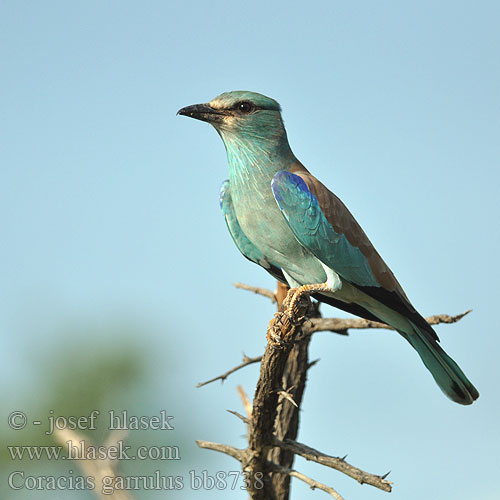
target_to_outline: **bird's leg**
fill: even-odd
[[[306,314],[311,304],[309,300],[310,294],[325,290],[325,284],[319,284],[317,285],[306,285],[290,289],[287,294],[282,304],[280,312],[275,313],[269,324],[267,332],[267,338],[270,345],[275,348],[285,347],[289,343],[289,339],[294,338],[296,329],[300,327],[306,316]]]
[[[310,304],[309,299],[311,294],[324,292],[329,293],[333,293],[337,291],[343,286],[340,277],[331,269],[322,264],[328,279],[323,283],[302,285],[298,287],[290,289],[282,305],[282,312],[276,313],[269,325],[267,333],[268,342],[275,347],[280,347],[286,344],[286,340],[298,325],[302,324]]]
[[[300,321],[302,319],[299,311],[304,308],[299,307],[300,302],[306,297],[319,292],[330,292],[331,290],[327,283],[322,283],[318,284],[310,284],[291,289],[288,294],[287,297],[283,303],[283,310],[292,320],[294,322]]]
[[[327,279],[324,283],[302,285],[289,291],[288,295],[283,304],[283,310],[293,319],[297,318],[299,300],[304,296],[309,296],[315,293],[319,293],[324,292],[332,294],[341,289],[342,283],[338,274],[330,268],[321,263],[324,269]]]

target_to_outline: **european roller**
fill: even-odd
[[[394,328],[415,349],[445,395],[457,403],[468,405],[478,398],[479,393],[452,358],[440,347],[437,334],[412,305],[391,270],[381,257],[344,203],[308,171],[294,155],[289,145],[278,102],[261,94],[247,91],[234,91],[224,93],[205,104],[192,105],[179,110],[179,114],[205,121],[214,126],[225,145],[229,166],[229,179],[223,183],[220,194],[220,203],[228,228],[237,247],[247,259],[260,265],[276,278],[294,288],[301,288],[319,300],[366,319],[384,322]]]

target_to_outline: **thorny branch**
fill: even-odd
[[[320,489],[328,493],[338,500],[344,500],[342,496],[331,487],[325,485],[299,472],[274,463],[268,462],[266,465],[270,471],[280,474],[298,478],[307,484],[313,489]],[[200,448],[209,449],[223,453],[230,456],[243,463],[248,459],[248,450],[243,450],[227,445],[207,441],[197,440],[196,443]]]
[[[321,331],[329,331],[343,335],[348,335],[348,329],[385,329],[392,330],[394,329],[385,323],[372,321],[361,318],[310,318],[303,326],[304,334],[308,335]],[[440,314],[427,317],[426,320],[430,325],[445,324],[449,324],[457,322],[473,310],[468,310],[463,313],[453,316],[445,314]]]
[[[281,448],[288,450],[306,459],[339,471],[349,476],[357,481],[361,484],[369,484],[387,492],[391,492],[391,482],[385,480],[389,473],[381,476],[365,472],[357,468],[346,462],[345,458],[333,457],[300,443],[288,440],[282,441],[275,439],[274,443]]]
[[[253,292],[256,294],[264,296],[268,298],[274,303],[277,301],[276,294],[270,290],[264,288],[256,287],[244,284],[245,283],[243,283],[238,282],[233,285],[237,288]]]
[[[324,318],[319,317],[309,317],[302,326],[304,336],[311,335],[314,333],[327,331],[343,335],[349,335],[349,330],[372,329],[382,329],[393,330],[393,328],[386,324],[361,318]],[[228,376],[241,369],[251,364],[257,363],[262,361],[263,356],[249,357],[243,353],[243,361],[239,364],[220,375],[206,381],[196,384],[198,388],[218,380],[224,381]],[[457,315],[440,314],[427,317],[426,321],[431,325],[456,323],[471,312],[473,310],[468,310]],[[250,291],[268,298],[272,298],[273,303],[276,302],[275,293],[270,290],[240,283],[236,283],[235,287]]]
[[[310,486],[313,490],[317,488],[322,490],[329,494],[333,497],[338,500],[344,500],[344,498],[333,488],[317,481],[295,470],[276,464],[272,462],[268,464],[269,469],[273,472],[290,477],[294,477],[301,480]]]
[[[236,412],[230,411],[248,426],[248,448],[238,449],[228,445],[197,440],[198,446],[227,454],[240,462],[243,470],[249,474],[248,491],[252,500],[288,500],[290,491],[290,478],[294,477],[303,481],[313,489],[321,489],[337,500],[344,499],[333,487],[317,482],[292,468],[295,454],[343,473],[362,484],[367,484],[390,493],[392,483],[386,480],[388,473],[382,476],[366,472],[348,463],[345,459],[328,455],[296,441],[300,409],[307,371],[316,361],[309,362],[307,355],[308,345],[313,333],[320,331],[330,331],[347,336],[349,329],[393,329],[385,324],[358,318],[321,318],[318,309],[308,299],[292,300],[291,292],[283,299],[287,290],[279,283],[277,293],[265,289],[237,283],[237,287],[265,296],[278,304],[280,310],[287,310],[286,305],[295,304],[290,314],[278,312],[270,322],[268,330],[269,342],[263,356],[251,358],[245,355],[242,363],[221,375],[198,385],[200,387],[216,380],[225,380],[230,374],[252,363],[261,362],[260,374],[251,411],[248,407],[248,401],[242,389],[238,389],[245,406],[247,417]],[[457,322],[471,311],[454,316],[442,314],[426,318],[431,325]]]
[[[249,357],[243,354],[243,362],[224,373],[211,379],[204,382],[198,383],[196,387],[199,388],[203,386],[218,380],[224,381],[227,377],[238,370],[247,366],[251,364],[259,362],[262,360],[262,356],[253,357]]]

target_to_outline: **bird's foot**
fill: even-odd
[[[287,340],[294,329],[294,327],[290,322],[290,318],[283,312],[277,312],[269,322],[267,333],[267,338],[269,345],[275,349],[279,349],[286,348],[288,344]]]
[[[309,300],[310,295],[319,292],[332,291],[327,283],[321,283],[319,284],[313,284],[303,285],[297,288],[290,289],[286,298],[283,303],[283,310],[292,320],[292,322],[301,322],[310,305]]]
[[[290,345],[290,339],[294,338],[296,328],[300,327],[304,321],[311,304],[309,298],[311,294],[318,292],[331,290],[326,283],[320,284],[304,285],[300,287],[290,289],[282,305],[282,311],[275,314],[268,325],[267,334],[267,338],[269,345],[276,349],[284,348]]]

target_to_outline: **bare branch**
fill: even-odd
[[[249,357],[244,354],[243,357],[243,362],[233,368],[222,374],[209,380],[204,382],[198,383],[196,387],[199,388],[215,381],[219,380],[223,381],[230,375],[238,370],[247,366],[251,364],[259,362],[262,360],[262,356],[253,357]]]
[[[341,495],[333,488],[317,481],[293,469],[293,462],[296,455],[345,474],[362,484],[368,484],[386,492],[392,492],[392,482],[386,480],[387,474],[380,476],[366,472],[346,462],[345,458],[333,457],[296,441],[300,411],[307,370],[317,362],[309,362],[307,353],[312,334],[318,331],[330,331],[346,335],[350,329],[393,329],[386,324],[359,318],[320,318],[318,303],[311,304],[307,293],[312,293],[306,286],[291,291],[284,285],[279,284],[276,294],[268,290],[237,283],[236,286],[278,301],[278,311],[270,321],[267,332],[268,344],[262,357],[249,358],[245,355],[241,364],[221,375],[198,385],[198,387],[217,380],[224,380],[231,374],[249,364],[261,361],[260,372],[252,407],[243,389],[238,385],[238,391],[249,418],[234,411],[229,411],[248,425],[248,448],[242,450],[226,445],[197,440],[198,446],[227,454],[240,461],[243,470],[253,477],[257,474],[262,474],[261,486],[249,483],[248,492],[252,500],[289,500],[290,478],[294,477],[303,481],[313,489],[321,489],[338,500],[343,500]],[[426,319],[430,325],[457,322],[471,311],[454,316],[443,314],[432,316]]]
[[[298,408],[298,405],[294,400],[291,394],[288,392],[284,390],[280,391],[278,391],[278,395],[287,400],[297,408]]]
[[[277,301],[275,292],[272,291],[264,288],[247,285],[243,283],[238,282],[233,284],[237,288],[245,290],[250,291],[256,294],[261,295],[268,298],[274,303]]]
[[[266,468],[267,460],[267,452],[273,440],[274,425],[278,406],[278,393],[281,389],[281,381],[284,368],[288,355],[288,349],[275,349],[268,344],[261,365],[261,371],[253,403],[251,423],[249,431],[249,449],[251,453],[251,459],[249,463],[249,470],[251,475],[260,472],[264,473],[264,485],[262,489],[255,489],[250,482],[249,493],[253,500],[263,500],[272,499],[276,497],[273,485]]]
[[[319,451],[300,443],[289,440],[282,441],[275,439],[274,441],[275,445],[299,455],[306,459],[339,471],[353,478],[361,484],[368,484],[387,492],[391,492],[392,488],[391,485],[392,483],[383,479],[387,476],[380,476],[368,473],[346,462],[344,458],[334,457],[325,454]]]
[[[432,316],[426,318],[426,321],[431,325],[441,324],[442,323],[449,324],[457,322],[470,313],[472,310],[471,308],[463,313],[453,316],[445,314],[441,314]]]
[[[248,418],[238,412],[231,410],[225,410],[228,412],[233,415],[237,417],[246,424],[249,425],[250,421]]]
[[[319,331],[329,331],[347,336],[349,329],[387,329],[392,330],[393,328],[386,324],[361,318],[310,318],[305,323],[303,327],[304,333],[309,335]],[[431,316],[425,319],[431,325],[435,325],[443,323],[449,324],[457,322],[472,311],[470,310],[454,316],[444,314],[440,314]]]
[[[281,312],[283,303],[287,296],[288,292],[290,288],[282,282],[278,281],[277,284],[277,289],[275,295],[277,303],[277,308],[279,312],[280,310]]]
[[[289,296],[282,305],[286,312],[276,313],[269,323],[268,330],[268,337],[270,341],[267,346],[261,364],[261,368],[253,403],[251,423],[249,431],[249,460],[247,469],[252,476],[259,472],[264,473],[263,480],[263,488],[256,489],[251,481],[248,490],[252,500],[265,500],[277,498],[288,498],[289,484],[283,486],[274,481],[270,474],[269,463],[278,463],[283,467],[283,461],[269,461],[268,454],[272,448],[277,425],[278,409],[284,405],[278,405],[280,391],[287,390],[283,385],[285,369],[296,340],[301,337],[301,325],[305,319],[305,314],[311,307],[310,300],[298,301],[290,314],[285,306]],[[290,424],[294,423],[298,425],[298,420],[287,418],[287,426],[279,429],[280,437],[284,437],[283,432],[286,434]],[[301,372],[304,377],[305,385],[305,372],[307,365],[307,353],[301,364]],[[296,402],[300,404],[302,392],[299,393],[300,399]],[[299,413],[294,411],[295,416]],[[297,382],[292,382],[292,386]]]
[[[238,385],[237,388],[238,393],[242,401],[243,406],[248,417],[251,418],[252,406],[252,405],[246,393],[241,385]]]
[[[95,482],[95,487],[93,490],[94,494],[103,500],[134,500],[134,498],[127,490],[113,489],[109,494],[104,492],[105,481],[109,481],[110,477],[117,478],[117,470],[119,463],[118,459],[102,458],[85,458],[93,455],[88,453],[89,449],[93,445],[89,438],[67,428],[65,429],[54,429],[54,436],[56,440],[65,445],[70,441],[73,446],[72,451],[76,456],[74,457],[83,473],[94,478]],[[116,430],[111,432],[106,441],[105,448],[111,448],[117,446],[127,433],[121,430]]]
[[[311,335],[316,332],[325,331],[329,331],[344,335],[348,335],[348,329],[385,329],[392,330],[393,328],[386,324],[381,322],[377,322],[360,318],[309,318],[304,324],[302,328],[305,335]],[[198,383],[196,387],[198,388],[218,380],[224,381],[228,376],[242,368],[254,363],[262,361],[263,356],[249,357],[244,354],[243,358],[243,362],[224,373],[205,382]],[[426,321],[431,325],[456,323],[471,312],[473,310],[468,310],[463,313],[456,315],[440,314],[427,317]]]
[[[284,467],[273,463],[269,463],[268,466],[271,471],[278,473],[282,473],[298,479],[304,482],[309,485],[313,489],[321,489],[329,494],[337,500],[345,500],[335,489],[317,481],[295,470]]]
[[[270,462],[265,462],[263,463],[268,471],[287,475],[301,480],[307,484],[313,489],[320,489],[328,493],[337,500],[344,500],[342,496],[333,488],[325,485],[295,470]],[[199,440],[195,441],[200,448],[213,450],[230,456],[242,463],[243,468],[246,469],[246,465],[249,450],[244,450],[233,447],[229,445]],[[240,415],[239,415],[241,418],[246,418]],[[230,412],[235,414],[237,412]]]
[[[121,441],[125,440],[129,433],[129,429],[115,429],[111,431],[110,430],[109,434],[106,439],[104,445],[106,448],[115,447],[119,446],[120,441]]]
[[[217,443],[200,440],[196,440],[197,445],[201,448],[209,449],[223,453],[228,455],[232,457],[241,462],[243,462],[245,455],[245,451],[228,445]]]
[[[311,334],[320,331],[331,331],[338,334],[347,335],[349,329],[394,329],[383,322],[372,321],[361,318],[315,318],[307,321],[303,327],[304,333]],[[430,325],[435,325],[443,323],[449,324],[457,322],[473,310],[468,310],[463,313],[453,316],[446,314],[440,314],[427,317],[426,320]],[[251,286],[243,283],[238,282],[233,285],[237,288],[253,292],[271,299],[274,304],[276,301],[276,293],[264,288]],[[287,290],[287,286],[281,285]],[[278,287],[282,284],[278,282]]]

